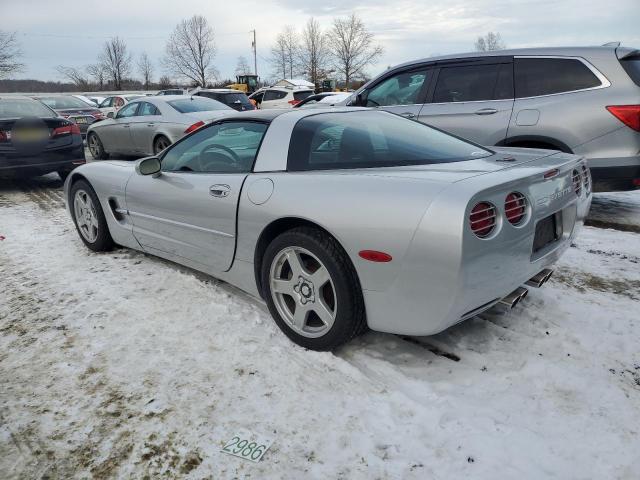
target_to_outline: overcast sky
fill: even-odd
[[[95,61],[104,41],[111,36],[123,37],[135,57],[145,50],[155,63],[155,79],[163,73],[159,64],[168,37],[178,21],[194,14],[202,14],[208,19],[216,34],[217,53],[215,64],[223,78],[233,77],[238,55],[252,60],[250,29],[257,29],[258,59],[258,74],[264,78],[270,77],[271,71],[268,61],[270,47],[279,31],[288,24],[301,28],[311,15],[328,29],[334,17],[347,15],[355,10],[386,50],[379,63],[368,70],[372,75],[391,65],[417,58],[472,50],[475,39],[488,31],[499,31],[508,47],[583,45],[597,45],[613,41],[640,48],[640,0],[553,0],[521,1],[493,0],[367,0],[182,0],[174,1],[122,0],[93,0],[77,1],[55,0],[0,0],[0,29],[17,31],[23,50],[26,69],[18,78],[61,79],[54,69],[56,65],[80,67]]]

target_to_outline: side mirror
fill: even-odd
[[[161,163],[159,157],[148,157],[137,161],[135,167],[136,173],[140,175],[151,175],[156,176],[160,173],[161,169]]]
[[[366,106],[367,100],[367,95],[366,91],[362,91],[356,95],[354,100],[352,102],[352,106],[357,106],[362,107]]]
[[[108,112],[107,115],[108,118],[114,118],[114,113],[112,112]]]

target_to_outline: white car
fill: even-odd
[[[297,104],[305,99],[309,96],[314,94],[314,89],[303,87],[302,88],[280,87],[270,87],[265,90],[260,105],[260,109],[292,108]]]
[[[172,96],[159,96],[143,97],[132,101],[118,111],[114,117],[92,124],[93,128],[89,128],[87,134],[87,144],[94,159],[106,159],[111,153],[137,156],[157,154],[186,134],[198,129],[210,121],[221,118],[234,111],[231,108],[217,101],[206,98],[177,95]]]
[[[143,95],[137,94],[129,94],[125,95],[118,95],[110,96],[106,98],[100,103],[98,107],[103,114],[107,117],[112,118],[114,117],[116,112],[125,105],[134,100],[143,97]]]

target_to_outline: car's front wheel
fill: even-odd
[[[105,150],[103,145],[100,139],[96,133],[90,132],[87,138],[87,142],[90,152],[94,159],[99,160],[104,160],[108,158],[109,154]]]
[[[110,251],[113,247],[114,243],[109,231],[106,219],[98,198],[95,192],[89,183],[83,180],[79,180],[73,184],[70,192],[69,203],[72,216],[78,232],[82,240],[87,247],[94,251]]]
[[[307,227],[299,227],[283,233],[274,239],[266,250],[262,267],[262,283],[268,307],[278,326],[290,339],[299,345],[314,350],[331,350],[355,337],[366,330],[366,319],[361,288],[355,271],[346,253],[333,238],[319,230]]]

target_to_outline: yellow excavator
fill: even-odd
[[[237,75],[236,78],[236,83],[227,85],[225,88],[233,89],[241,91],[248,95],[254,92],[258,89],[258,75]]]

